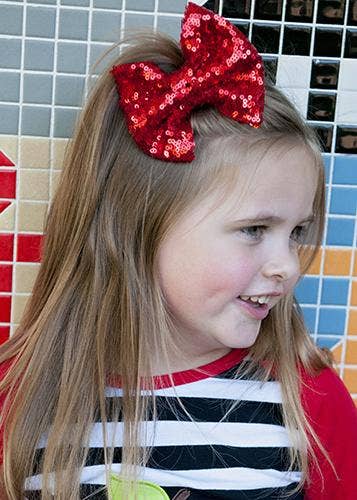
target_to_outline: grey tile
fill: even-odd
[[[19,110],[19,106],[11,105],[0,105],[0,134],[11,134],[18,135]]]
[[[26,36],[53,38],[55,35],[55,30],[56,10],[52,8],[35,6],[27,6],[26,29]]]
[[[186,0],[174,0],[176,1],[168,0],[159,0],[159,4],[158,8],[159,12],[163,12],[176,13],[183,14],[186,6],[187,2]]]
[[[21,62],[21,40],[9,39],[4,38],[0,38],[0,68],[7,68],[16,69],[20,68]]]
[[[66,76],[58,75],[56,78],[55,105],[71,106],[75,106],[82,107],[82,102],[84,89],[85,79],[84,77],[70,76]]]
[[[0,100],[10,102],[19,102],[20,80],[20,74],[18,73],[3,71],[5,72],[0,72]]]
[[[122,7],[122,0],[93,0],[93,6],[96,8],[103,8],[116,9],[120,10]]]
[[[21,134],[25,135],[36,136],[41,136],[48,137],[50,132],[51,108],[43,107],[23,106],[22,111],[22,115]]]
[[[145,11],[149,11],[153,12],[154,11],[155,1],[153,0],[126,0],[126,2],[125,6],[126,10],[134,10]]]
[[[61,0],[61,5],[66,5],[73,6],[71,5],[78,6],[82,6],[84,7],[89,6],[90,3],[89,0]]]
[[[180,39],[181,23],[181,19],[177,17],[163,16],[158,16],[157,29],[159,31],[167,34],[174,38],[174,39],[178,40]]]
[[[90,73],[97,74],[101,73],[108,64],[109,60],[113,59],[114,55],[118,55],[118,50],[113,50],[100,62],[96,68],[93,67],[94,64],[98,62],[102,55],[108,50],[109,46],[102,45],[98,44],[91,44],[90,49]]]
[[[32,0],[32,3],[41,4],[57,5],[56,4],[57,0]]]
[[[21,6],[5,5],[0,5],[0,33],[7,35],[22,35],[22,30],[23,9]]]
[[[64,39],[87,40],[88,34],[88,11],[84,10],[64,9],[60,9],[59,26],[59,38]]]
[[[58,45],[57,71],[61,72],[72,73],[76,73],[85,74],[86,70],[87,45],[78,43],[67,43],[59,42]]]
[[[125,28],[133,29],[145,27],[152,28],[153,26],[154,17],[150,15],[130,14],[126,14],[125,17]]]
[[[54,56],[54,43],[49,41],[26,40],[25,45],[24,68],[32,70],[51,71],[53,70]]]
[[[51,104],[52,100],[52,89],[53,79],[52,75],[34,74],[29,74],[25,73],[24,77],[23,86],[23,98],[24,102],[30,103],[45,104]]]
[[[64,109],[56,108],[55,111],[54,134],[54,137],[68,138],[72,137],[77,116],[79,110],[69,109]]]
[[[97,41],[103,41],[114,42],[120,40],[121,14],[117,13],[101,11],[94,11],[92,18],[92,24],[91,39]]]

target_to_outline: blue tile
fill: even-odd
[[[52,89],[53,79],[52,75],[34,74],[29,74],[25,73],[24,78],[23,84],[24,88],[23,93],[23,98],[24,102],[28,103],[45,104],[51,104],[52,100]]]
[[[328,217],[327,231],[327,235],[326,240],[327,245],[346,246],[350,246],[353,244],[354,228],[354,219],[338,218]]]
[[[93,0],[93,6],[96,8],[106,8],[111,9],[118,10],[122,9],[122,0]]]
[[[343,155],[341,156],[337,156],[335,159],[333,175],[333,184],[348,184],[357,185],[357,157],[354,155]]]
[[[318,334],[337,335],[343,335],[344,333],[346,317],[346,310],[344,307],[343,309],[327,308],[321,307],[320,310],[318,330]]]
[[[4,68],[13,69],[19,69],[21,64],[21,40],[2,38],[0,38],[0,67],[6,69]]]
[[[70,109],[66,109],[56,108],[55,111],[54,134],[55,137],[67,138],[71,138],[73,134],[75,124],[78,112],[78,110]]]
[[[336,338],[327,337],[319,336],[317,338],[317,345],[322,348],[324,347],[330,349],[334,348],[336,345],[336,344],[342,339],[338,337]]]
[[[357,210],[357,186],[348,188],[342,187],[333,187],[331,194],[330,213],[351,215],[355,215]]]
[[[87,44],[58,42],[58,47],[57,71],[61,72],[70,73],[76,73],[85,74],[86,70],[86,66]]]
[[[175,0],[174,2],[171,0],[159,0],[159,12],[163,12],[176,13],[183,14],[187,1],[185,0]]]
[[[331,155],[325,154],[322,155],[325,169],[325,174],[326,182],[330,181],[329,180],[331,163]]]
[[[17,103],[19,101],[20,81],[20,74],[18,73],[4,71],[0,73],[0,101],[15,102]]]
[[[130,10],[149,11],[154,11],[155,4],[155,0],[126,0],[126,2],[125,6],[126,10]]]
[[[64,39],[87,40],[88,36],[88,11],[83,10],[67,9],[61,9],[60,13],[59,22],[59,38]]]
[[[0,34],[9,35],[22,35],[23,8],[19,6],[5,5],[0,5]]]
[[[37,136],[41,136],[48,137],[50,132],[51,108],[47,107],[43,107],[23,106],[22,111],[22,117],[21,134],[24,135]]]
[[[24,65],[25,69],[33,70],[48,71],[53,71],[54,55],[54,43],[49,41],[25,40],[25,48]]]
[[[316,307],[306,307],[302,306],[301,308],[303,313],[305,323],[307,328],[310,333],[314,333],[315,328],[316,312]]]
[[[55,34],[55,30],[56,10],[53,8],[43,7],[39,7],[27,6],[26,27],[26,36],[37,37],[54,38]]]
[[[80,107],[82,104],[84,88],[85,79],[84,77],[68,76],[64,76],[58,75],[56,78],[56,85],[55,104],[65,106],[76,106]]]
[[[158,18],[157,27],[158,31],[165,33],[169,35],[175,39],[179,39],[180,37],[181,25],[181,18],[179,17],[167,16],[159,16]]]
[[[0,124],[0,134],[9,134],[16,135],[18,134],[19,112],[19,106],[11,105],[0,105],[0,117],[1,115]]]
[[[121,18],[121,14],[117,13],[101,11],[94,11],[92,17],[92,22],[91,39],[97,41],[103,41],[114,42],[120,40]]]
[[[347,305],[348,300],[349,280],[347,279],[323,278],[322,289],[321,302],[322,304],[337,305]]]
[[[299,303],[315,304],[317,301],[318,290],[319,284],[319,278],[310,277],[308,276],[304,276],[295,287],[295,296]]]

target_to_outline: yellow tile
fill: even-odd
[[[308,269],[306,273],[309,274],[320,274],[320,267],[321,263],[322,251],[320,248],[317,255]]]
[[[11,322],[15,323],[19,323],[23,314],[26,304],[30,296],[31,295],[14,295],[12,301],[12,307]]]
[[[331,349],[332,354],[336,364],[337,364],[341,363],[342,359],[342,344],[341,342]]]
[[[13,203],[5,209],[0,215],[0,230],[3,231],[13,231],[15,228],[15,203]]]
[[[353,279],[352,282],[352,288],[351,301],[350,305],[355,306],[357,306],[357,280],[355,279]]]
[[[53,170],[51,174],[52,174],[52,178],[51,195],[51,199],[52,199],[57,189],[60,178],[62,171],[60,170]]]
[[[356,364],[357,366],[357,339],[348,339],[346,343],[346,350],[345,363],[348,364]]]
[[[357,369],[348,368],[344,368],[344,375],[343,379],[346,386],[350,393],[357,393]]]
[[[17,164],[18,154],[18,138],[17,136],[5,135],[0,135],[0,149],[15,165]]]
[[[352,250],[346,250],[338,249],[326,248],[325,253],[324,267],[323,274],[326,275],[350,275],[350,266],[352,254]]]
[[[49,170],[40,170],[42,171],[35,170],[19,169],[19,199],[49,201]]]
[[[38,203],[19,201],[18,218],[18,227],[19,231],[30,231],[43,232],[44,226],[44,222],[48,207],[48,203]]]
[[[50,168],[50,140],[47,138],[36,138],[22,137],[20,142],[21,160],[20,168]]]
[[[15,266],[15,290],[14,288],[15,293],[32,293],[33,285],[37,276],[41,264],[28,264],[16,263]]]
[[[69,140],[67,139],[53,139],[53,153],[52,164],[52,168],[58,169],[62,169],[63,160],[66,147]]]
[[[349,315],[348,328],[347,333],[350,335],[357,335],[357,310],[349,308]]]

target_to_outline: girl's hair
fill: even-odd
[[[42,260],[33,291],[16,332],[0,349],[0,362],[13,358],[13,365],[0,386],[8,395],[0,423],[5,419],[3,489],[11,500],[23,498],[25,478],[31,475],[36,446],[43,435],[49,436],[43,462],[43,500],[51,498],[50,472],[55,470],[56,500],[79,499],[80,471],[85,462],[91,423],[98,414],[103,424],[105,463],[109,466],[113,458],[113,450],[106,441],[105,422],[122,420],[125,428],[123,452],[124,473],[135,477],[135,466],[144,464],[147,458],[138,444],[140,422],[153,415],[153,400],[139,393],[143,374],[152,391],[151,354],[160,352],[165,360],[174,345],[175,329],[158,282],[156,270],[156,257],[160,243],[183,213],[218,187],[228,190],[242,163],[249,159],[249,154],[271,146],[298,144],[311,154],[311,169],[317,173],[318,184],[313,207],[316,218],[306,242],[299,249],[304,273],[316,256],[322,239],[325,212],[324,171],[318,140],[283,93],[267,79],[263,125],[258,129],[234,122],[206,106],[194,111],[191,121],[195,133],[196,157],[192,163],[178,164],[159,161],[144,154],[130,137],[118,101],[116,84],[109,70],[113,64],[150,60],[169,72],[182,65],[183,57],[178,43],[162,33],[143,33],[124,38],[125,47],[121,55],[111,62],[95,84],[78,120],[74,136],[67,147],[60,182],[46,219]],[[292,441],[291,466],[299,465],[306,477],[311,446],[307,434],[315,436],[300,405],[298,363],[309,372],[317,372],[327,365],[325,358],[309,337],[301,311],[292,294],[281,299],[262,323],[260,335],[250,351],[253,367],[264,367],[262,378],[266,379],[273,375],[281,382],[285,423]],[[123,391],[121,406],[105,407],[107,376],[112,373],[120,374]]]

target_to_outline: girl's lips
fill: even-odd
[[[269,308],[268,304],[262,304],[258,307],[254,307],[254,305],[250,304],[250,303],[239,298],[237,298],[237,303],[238,301],[239,306],[246,310],[248,313],[256,319],[261,320],[265,318],[268,314],[269,312]]]

